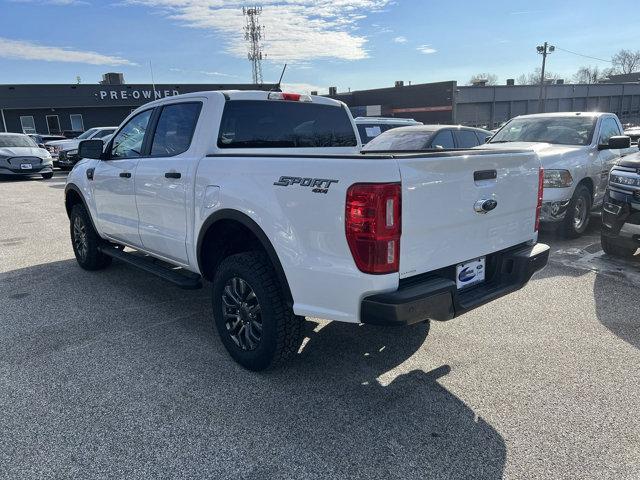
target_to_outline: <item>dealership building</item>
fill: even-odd
[[[561,82],[545,85],[543,89],[543,109],[540,109],[540,86],[516,85],[510,80],[506,85],[490,86],[483,85],[467,86],[458,86],[455,81],[410,85],[398,81],[395,87],[340,93],[332,86],[329,96],[344,101],[356,116],[389,116],[413,118],[426,124],[458,124],[493,129],[515,116],[543,112],[576,111],[602,111],[616,113],[623,123],[640,124],[640,81],[590,84],[565,84]],[[635,74],[635,78],[640,79],[640,74]]]
[[[59,134],[66,131],[83,131],[93,127],[106,126],[117,126],[134,109],[152,100],[186,93],[209,90],[272,90],[276,85],[229,84],[125,84],[120,74],[106,74],[102,84],[84,84],[70,85],[56,84],[0,85],[0,131],[49,134]]]
[[[393,87],[339,93],[334,86],[329,89],[329,97],[344,101],[355,116],[383,116],[413,118],[424,123],[467,125],[493,129],[515,116],[540,112],[575,111],[605,111],[617,114],[623,123],[640,124],[640,73],[613,77],[606,83],[588,84],[565,84],[560,81],[543,87],[543,109],[540,109],[540,86],[516,85],[509,79],[505,85],[490,86],[486,85],[460,86],[454,81],[410,85],[399,81]],[[122,74],[104,74],[101,84],[53,85],[38,84],[24,85],[0,85],[0,131],[49,134],[56,134],[67,131],[83,131],[92,127],[117,125],[134,109],[152,100],[180,94],[206,90],[247,90],[252,89],[273,90],[277,85],[229,84],[125,84]]]

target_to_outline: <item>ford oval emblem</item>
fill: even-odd
[[[476,277],[476,273],[471,268],[467,267],[466,267],[459,273],[458,278],[460,282],[467,282],[471,280]]]
[[[494,199],[483,199],[477,201],[474,206],[475,211],[480,214],[485,214],[493,210],[497,207],[497,201]]]

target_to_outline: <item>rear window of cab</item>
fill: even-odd
[[[340,106],[289,101],[231,100],[225,103],[218,140],[218,148],[298,148],[343,147],[357,146],[357,139],[349,116],[344,108]]]

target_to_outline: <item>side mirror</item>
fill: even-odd
[[[490,136],[486,136],[485,139],[485,143],[488,143],[491,139],[493,135],[488,135]]]
[[[630,148],[631,144],[630,137],[622,135],[618,136],[614,136],[610,137],[608,144],[599,145],[598,148],[599,150],[614,149],[623,149]]]
[[[78,150],[78,154],[77,154],[79,158],[99,159],[103,158],[102,157],[104,145],[103,141],[99,139],[92,139],[90,140],[84,140],[79,143]]]

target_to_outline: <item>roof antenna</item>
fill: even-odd
[[[275,88],[273,89],[276,91],[281,91],[281,82],[284,76],[287,66],[287,64],[285,63],[279,80]]]

